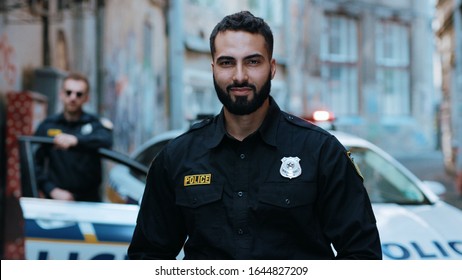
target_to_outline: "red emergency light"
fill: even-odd
[[[316,110],[306,119],[313,122],[333,122],[335,119],[335,117],[333,113],[329,111],[325,110]]]

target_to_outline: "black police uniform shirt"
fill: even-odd
[[[184,246],[185,259],[382,259],[380,241],[372,208],[360,175],[356,170],[345,149],[334,136],[312,124],[281,111],[272,98],[270,108],[262,125],[256,132],[240,142],[229,136],[225,131],[223,111],[213,119],[201,123],[186,133],[171,141],[157,156],[150,168],[135,231],[127,253],[130,259],[174,259]],[[292,174],[284,163],[287,159],[293,165]],[[336,250],[336,254],[332,251],[331,243]]]
[[[78,145],[65,150],[56,148],[51,145],[43,145],[36,151],[36,164],[37,182],[39,187],[48,198],[52,190],[57,187],[70,191],[74,196],[75,200],[82,201],[101,201],[100,186],[102,179],[101,161],[95,152],[98,148],[110,148],[112,145],[112,131],[111,127],[104,125],[97,116],[84,112],[78,121],[67,122],[62,113],[51,116],[44,120],[37,129],[35,135],[53,137],[61,133],[71,134],[77,137],[78,141]]]

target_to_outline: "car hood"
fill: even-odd
[[[432,205],[406,206],[394,204],[375,204],[373,205],[382,244],[383,255],[384,259],[462,259],[462,211],[447,204],[441,201],[439,201]]]

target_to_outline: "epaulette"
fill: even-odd
[[[312,128],[313,126],[313,124],[312,123],[308,121],[298,117],[290,114],[286,112],[282,112],[285,119],[289,122],[298,126],[308,128]]]
[[[212,118],[205,118],[207,119],[203,119],[200,121],[196,122],[190,126],[189,130],[196,130],[204,127],[212,123]]]
[[[295,125],[299,127],[305,128],[321,132],[325,133],[327,132],[323,129],[314,124],[309,121],[296,116],[290,114],[286,112],[282,112],[285,119],[290,123]]]

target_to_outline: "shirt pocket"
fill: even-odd
[[[182,211],[186,225],[190,234],[200,235],[204,233],[216,235],[216,232],[222,230],[223,219],[225,212],[222,201],[223,195],[223,185],[211,184],[212,185],[182,187],[176,189],[176,204]]]
[[[258,203],[256,207],[256,218],[255,220],[258,225],[259,235],[264,241],[274,244],[285,244],[283,246],[300,246],[302,240],[315,240],[318,229],[317,220],[315,213],[315,205],[317,190],[315,183],[306,181],[290,182],[267,182],[260,186],[258,196]]]
[[[176,205],[180,206],[194,209],[222,200],[223,192],[223,185],[217,184],[210,184],[212,185],[199,186],[195,186],[183,187],[176,189]]]
[[[267,204],[283,208],[295,208],[312,204],[315,202],[316,196],[316,184],[313,182],[268,182],[270,183],[265,183],[260,187],[259,192],[258,198],[261,203]]]

